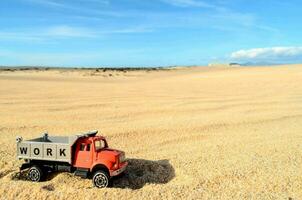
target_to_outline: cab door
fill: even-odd
[[[75,157],[74,166],[80,168],[90,168],[92,164],[93,160],[92,155],[92,143],[89,141],[81,141],[83,142],[79,142],[76,148]]]

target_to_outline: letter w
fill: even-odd
[[[20,150],[21,154],[27,154],[27,148],[25,147],[20,147]]]

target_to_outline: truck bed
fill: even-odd
[[[91,134],[95,134],[98,132],[96,131],[90,132],[83,134],[72,136],[49,136],[47,135],[42,137],[36,138],[29,140],[24,140],[17,141],[17,158],[21,159],[38,160],[56,161],[61,162],[66,162],[72,165],[72,147],[79,137],[82,137]]]

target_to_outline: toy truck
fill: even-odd
[[[25,161],[20,168],[20,170],[29,169],[27,175],[28,179],[35,182],[42,181],[48,173],[56,171],[67,171],[83,178],[92,178],[93,185],[99,188],[103,188],[108,186],[111,177],[121,174],[126,168],[128,164],[125,159],[125,152],[109,148],[106,139],[101,136],[97,136],[97,131],[93,131],[86,133],[68,137],[62,136],[50,136],[46,133],[41,137],[29,140],[23,141],[22,137],[17,137],[17,159],[24,159]]]

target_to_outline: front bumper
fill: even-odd
[[[110,176],[113,177],[111,176],[116,176],[120,174],[125,171],[128,164],[128,162],[124,162],[120,164],[119,169],[115,170],[110,170]]]

